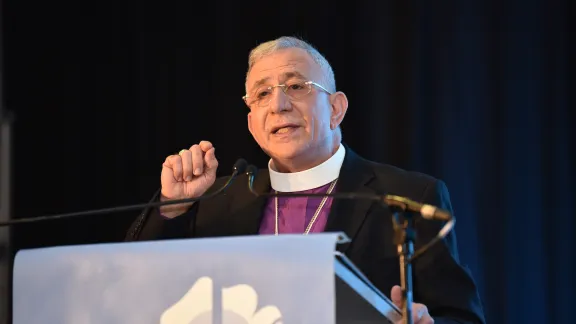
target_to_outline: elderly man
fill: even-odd
[[[395,194],[451,210],[449,195],[445,183],[432,177],[363,159],[342,143],[340,126],[348,107],[347,97],[336,89],[333,70],[323,56],[309,44],[296,38],[282,37],[258,46],[250,52],[244,100],[249,108],[247,122],[249,131],[262,149],[271,158],[266,169],[259,170],[254,185],[255,190],[262,192],[268,191],[310,193],[354,192]],[[169,205],[144,211],[129,230],[127,240],[148,240],[173,238],[296,233],[306,234],[327,231],[343,231],[353,240],[344,252],[381,291],[389,292],[394,303],[401,303],[397,250],[392,240],[393,234],[390,211],[376,203],[365,200],[333,200],[329,198],[257,198],[247,190],[246,179],[237,179],[227,192],[212,199],[185,205]],[[414,262],[414,322],[419,324],[436,323],[483,323],[484,319],[475,284],[469,273],[459,263],[455,236],[453,232]],[[170,200],[197,197],[222,186],[227,179],[215,177],[218,164],[213,144],[203,141],[165,159],[161,175],[161,190],[155,199]],[[443,224],[418,219],[415,224],[418,234],[416,248],[430,241],[438,232]]]

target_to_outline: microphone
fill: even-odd
[[[424,218],[430,220],[449,221],[453,219],[451,213],[445,210],[432,205],[419,203],[411,200],[405,197],[398,196],[394,195],[384,195],[382,198],[383,200],[388,206],[400,208],[402,210],[406,210],[418,213]]]
[[[153,202],[123,206],[92,210],[45,216],[18,219],[2,222],[0,222],[0,227],[24,223],[28,223],[59,219],[83,216],[101,214],[148,208],[153,207],[157,207],[166,205],[187,203],[210,199],[220,194],[229,187],[237,176],[245,172],[247,165],[247,161],[241,158],[234,163],[233,171],[224,185],[212,193],[193,198],[189,198],[176,200]]]
[[[449,234],[455,224],[455,219],[449,211],[427,204],[423,204],[416,202],[404,197],[393,195],[384,195],[357,193],[333,193],[329,194],[315,193],[260,193],[256,192],[253,186],[254,180],[259,169],[253,165],[248,165],[246,169],[246,174],[248,177],[248,188],[252,194],[256,196],[273,197],[332,197],[335,199],[366,199],[376,201],[389,207],[393,212],[398,210],[415,212],[420,214],[423,218],[429,220],[446,221],[446,223],[432,240],[423,245],[420,249],[414,252],[412,256],[405,262],[411,262],[421,255],[433,245],[437,243]]]
[[[374,200],[387,205],[392,208],[398,208],[404,211],[409,211],[419,213],[424,218],[429,220],[448,221],[452,220],[453,218],[450,212],[432,205],[419,203],[404,197],[393,195],[381,195],[369,194],[351,193],[313,194],[291,193],[256,193],[253,187],[253,182],[258,170],[254,165],[249,165],[246,169],[246,174],[248,177],[248,188],[255,196],[280,197],[323,197],[327,196],[336,198],[337,199],[363,199]]]

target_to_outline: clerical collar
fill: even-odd
[[[326,161],[321,164],[310,169],[299,172],[289,173],[281,173],[272,169],[272,160],[269,161],[268,165],[270,176],[271,185],[272,189],[281,192],[295,192],[313,189],[323,186],[333,181],[339,177],[340,170],[346,153],[344,146],[340,144],[339,148],[335,154]]]

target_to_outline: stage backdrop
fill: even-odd
[[[574,77],[568,39],[568,2],[539,0],[519,1],[486,0],[409,2],[396,0],[377,3],[364,1],[337,3],[305,2],[244,2],[228,5],[218,2],[205,8],[190,4],[188,8],[123,7],[116,4],[97,7],[72,7],[56,2],[30,4],[17,2],[5,3],[4,79],[7,107],[15,113],[14,217],[22,218],[144,202],[158,189],[161,165],[165,157],[202,140],[213,141],[220,163],[219,175],[226,175],[239,156],[264,166],[267,160],[252,139],[246,127],[247,110],[242,101],[248,51],[260,42],[284,35],[298,35],[318,46],[334,67],[338,89],[347,93],[350,104],[343,126],[344,140],[358,153],[369,159],[431,174],[446,181],[455,207],[461,261],[470,267],[478,283],[489,323],[567,323],[573,320],[572,301],[576,299],[574,276],[575,234],[574,182],[574,113],[568,110],[574,95],[568,80]],[[14,226],[14,244],[17,249],[46,246],[120,241],[139,211]],[[171,32],[152,32],[173,23],[179,23]]]

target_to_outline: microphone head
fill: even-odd
[[[255,176],[258,171],[258,168],[255,166],[251,164],[247,166],[246,170],[246,174],[249,176]]]
[[[255,166],[251,164],[247,167],[246,174],[248,177],[248,187],[250,191],[250,192],[257,196],[259,196],[257,192],[254,190],[253,185],[254,180],[256,175],[258,171],[258,168]]]
[[[241,158],[235,162],[235,163],[233,167],[234,172],[237,174],[244,173],[246,169],[247,165],[247,161],[245,159]]]

